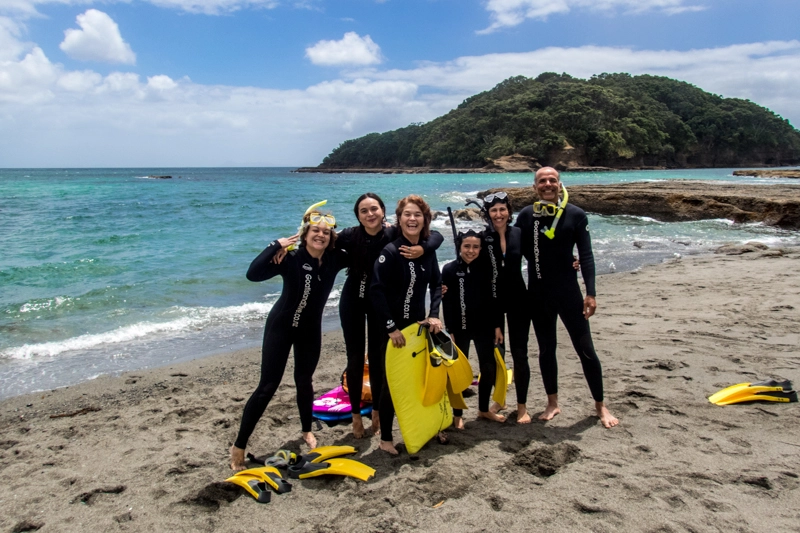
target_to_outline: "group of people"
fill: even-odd
[[[489,405],[495,374],[494,346],[504,342],[506,328],[515,375],[517,424],[532,422],[526,406],[530,375],[527,348],[531,322],[539,345],[539,361],[548,403],[538,419],[549,420],[559,414],[556,351],[556,324],[560,315],[578,354],[602,425],[610,428],[618,423],[603,403],[602,369],[592,343],[588,320],[596,310],[594,265],[586,213],[568,202],[557,171],[546,166],[536,172],[533,185],[540,200],[522,209],[512,226],[512,207],[505,192],[487,195],[482,201],[487,223],[486,230],[461,232],[456,239],[458,257],[440,271],[436,253],[444,238],[430,227],[433,213],[422,197],[412,194],[397,202],[395,226],[386,225],[386,206],[374,192],[358,197],[353,210],[360,224],[335,233],[335,217],[315,210],[306,213],[298,235],[273,241],[251,264],[246,277],[259,282],[280,275],[283,279],[282,294],[268,315],[263,338],[261,376],[258,386],[245,405],[239,433],[231,449],[231,469],[244,470],[246,443],[281,382],[292,346],[294,350],[294,373],[303,439],[312,449],[318,444],[312,431],[313,375],[320,357],[322,313],[338,271],[349,269],[340,299],[340,315],[347,356],[346,382],[353,411],[353,435],[361,439],[367,432],[357,408],[361,402],[365,349],[369,359],[369,375],[373,405],[371,432],[381,436],[380,449],[396,456],[392,435],[394,408],[385,375],[385,356],[388,343],[400,348],[406,343],[402,330],[413,323],[426,324],[434,334],[446,328],[456,346],[468,356],[470,341],[475,345],[481,374],[478,393],[479,417],[504,423],[503,405]],[[587,295],[582,295],[573,264],[576,245]],[[454,410],[454,427],[464,429],[462,411]],[[522,278],[522,257],[528,260],[528,286]],[[443,306],[445,325],[438,317]]]

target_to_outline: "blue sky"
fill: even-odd
[[[583,78],[602,72],[652,73],[684,80],[722,96],[750,98],[800,126],[800,2],[791,0],[357,0],[0,0],[0,167],[149,166],[313,166],[342,141],[374,131],[383,131],[441,116],[468,97],[514,75],[535,76],[544,71],[565,72]]]

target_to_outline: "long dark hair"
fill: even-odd
[[[371,192],[367,192],[358,197],[354,205],[353,211],[359,223],[359,230],[355,232],[354,240],[353,259],[352,265],[348,271],[348,275],[355,275],[361,277],[366,272],[371,272],[373,266],[369,261],[366,242],[367,234],[365,229],[359,218],[359,204],[366,199],[373,199],[377,201],[385,216],[386,210],[384,202],[376,193]]]

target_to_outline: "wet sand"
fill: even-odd
[[[378,470],[371,482],[329,476],[293,482],[294,490],[262,506],[237,487],[222,482],[228,475],[228,448],[234,440],[244,403],[259,379],[260,351],[246,350],[169,367],[102,378],[77,386],[18,397],[0,403],[0,531],[288,531],[525,531],[551,529],[565,531],[797,531],[800,515],[800,404],[763,403],[720,407],[709,404],[705,397],[730,384],[773,377],[800,381],[800,251],[770,249],[741,254],[685,258],[633,272],[601,276],[598,280],[598,314],[592,320],[595,344],[604,367],[606,399],[621,425],[608,431],[599,424],[578,361],[563,327],[559,331],[560,394],[563,413],[549,423],[515,424],[513,413],[505,424],[476,420],[477,396],[469,397],[466,431],[449,430],[450,445],[428,444],[415,457],[403,452],[395,459],[377,449],[377,438],[353,439],[347,425],[315,431],[320,445],[351,444],[360,449],[356,458]],[[290,365],[283,382],[252,438],[249,450],[261,456],[283,448],[303,451]],[[315,386],[319,394],[337,385],[346,360],[340,331],[326,334]],[[544,408],[544,394],[534,356],[528,406],[533,414]],[[533,335],[529,353],[537,354]],[[396,428],[395,443],[403,442]]]

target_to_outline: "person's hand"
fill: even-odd
[[[422,246],[418,245],[408,246],[404,245],[399,247],[399,251],[402,256],[407,259],[414,259],[418,258],[422,256],[424,251]]]
[[[403,334],[400,330],[395,330],[391,332],[390,331],[389,336],[393,346],[397,348],[401,348],[401,347],[405,346],[406,342],[405,338]]]
[[[584,317],[588,320],[592,316],[594,315],[597,307],[595,297],[591,296],[586,296],[584,300],[583,309],[583,313]]]
[[[502,328],[498,327],[496,328],[495,329],[495,345],[501,344],[504,342],[504,338]]]
[[[574,258],[573,265],[572,265],[575,271],[578,272],[580,271],[580,263],[579,259],[575,256],[573,254],[573,260]]]
[[[278,241],[283,249],[285,250],[287,248],[291,245],[296,244],[299,238],[299,234],[296,234],[292,236],[287,238],[282,238],[278,239]]]
[[[447,286],[443,284],[441,286],[441,293],[443,297],[447,292]]]
[[[443,329],[443,325],[441,321],[437,318],[429,317],[426,321],[431,332],[435,334],[439,332]]]
[[[280,264],[287,254],[288,252],[286,248],[281,248],[275,255],[272,260],[272,263],[276,264]]]

